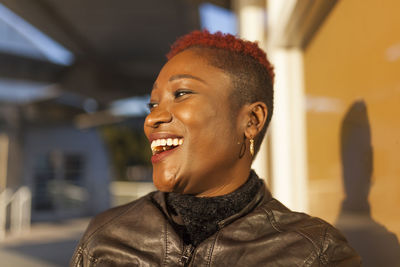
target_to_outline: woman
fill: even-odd
[[[151,145],[154,183],[159,190],[129,204],[106,211],[93,219],[79,244],[70,266],[312,266],[329,265],[360,266],[359,258],[340,233],[326,222],[301,213],[292,212],[272,197],[262,180],[251,169],[251,163],[260,146],[273,111],[273,69],[265,54],[256,44],[223,34],[195,31],[181,38],[172,47],[167,62],[159,74],[151,94],[150,113],[145,120],[144,129]]]

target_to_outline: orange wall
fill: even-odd
[[[352,224],[359,230],[361,226],[356,224],[370,215],[369,221],[381,226],[388,234],[393,233],[400,239],[400,14],[400,1],[354,0],[340,0],[304,52],[305,76],[305,84],[307,99],[307,137],[310,213],[323,218],[334,224],[343,223],[343,213],[354,215],[344,218],[346,224]],[[341,203],[345,197],[344,184],[349,188],[350,202],[345,213]],[[366,215],[366,209],[361,196],[366,190],[371,213]],[[362,101],[357,104],[349,114],[349,109],[357,100]],[[345,156],[343,161],[341,155],[342,139]]]

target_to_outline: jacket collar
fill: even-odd
[[[239,212],[219,222],[218,224],[219,230],[239,218],[247,214],[256,208],[260,203],[264,203],[269,201],[273,198],[265,183],[262,179],[263,184],[255,195],[253,199]],[[160,209],[170,222],[172,220],[172,216],[168,210],[166,202],[166,192],[156,191],[152,196],[152,200]]]
[[[244,207],[241,211],[223,220],[218,223],[219,229],[220,229],[241,217],[242,217],[249,213],[257,207],[258,207],[260,203],[265,203],[271,200],[272,196],[270,192],[266,186],[264,181],[262,181],[263,183],[259,190],[250,203]]]

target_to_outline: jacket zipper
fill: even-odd
[[[183,263],[183,266],[189,266],[189,264],[191,260],[193,253],[195,249],[195,247],[193,245],[189,244],[189,245],[185,247],[184,251],[181,257],[180,262]]]

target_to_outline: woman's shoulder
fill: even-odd
[[[97,233],[110,226],[114,227],[120,223],[127,220],[135,221],[131,219],[137,218],[139,214],[143,215],[143,211],[147,209],[151,209],[155,207],[152,203],[152,197],[159,192],[155,191],[126,204],[111,208],[98,214],[92,218],[81,240],[87,240]]]
[[[354,264],[349,266],[360,266],[356,264],[361,260],[354,249],[350,246],[342,233],[329,223],[320,218],[312,216],[302,212],[296,212],[291,210],[275,199],[271,199],[268,203],[263,203],[262,208],[266,215],[270,224],[275,231],[285,237],[283,240],[303,240],[304,245],[312,249],[317,260],[325,264],[336,261],[340,262],[348,260]]]
[[[100,260],[105,260],[104,253],[110,256],[118,258],[116,251],[122,251],[128,246],[140,248],[142,244],[140,242],[149,232],[155,235],[159,235],[161,231],[159,224],[163,219],[163,215],[159,209],[153,204],[153,196],[161,194],[157,191],[155,191],[127,204],[115,207],[105,211],[95,216],[91,221],[75,250],[70,266],[87,266],[82,262],[90,262],[95,263]]]

